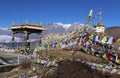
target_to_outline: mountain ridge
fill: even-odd
[[[42,36],[52,33],[56,34],[57,33],[63,33],[75,30],[79,30],[82,29],[84,24],[82,24],[79,22],[78,22],[71,24],[63,24],[59,22],[57,23],[48,23],[42,26],[44,27],[48,29],[49,30],[43,31]],[[120,38],[120,37],[119,33],[120,34],[119,30],[120,32],[120,26],[111,26],[113,27],[108,27],[105,29],[105,33],[106,33],[110,36],[112,36],[116,38]],[[0,28],[0,35],[3,35],[12,36],[12,32],[8,30],[10,28],[4,29],[6,28]],[[33,33],[34,34],[32,34],[29,36],[31,40],[32,39],[39,38],[38,35]],[[17,37],[21,38],[21,34],[16,34],[15,37]],[[25,35],[22,35],[22,39],[24,36]],[[63,26],[67,25],[66,26],[66,27]]]

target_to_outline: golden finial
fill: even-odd
[[[28,24],[28,19],[26,19],[26,24]]]
[[[42,27],[42,22],[40,22],[40,26]]]

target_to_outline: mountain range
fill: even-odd
[[[49,23],[43,26],[44,27],[48,29],[48,30],[43,32],[43,35],[46,35],[50,33],[64,33],[70,31],[75,30],[79,28],[82,28],[83,26],[84,25],[78,22],[71,24],[63,24],[59,22],[57,23]]]
[[[58,22],[56,23],[48,23],[42,26],[45,28],[47,28],[47,30],[45,31],[43,31],[42,36],[52,33],[63,33],[68,32],[73,30],[77,30],[78,28],[78,30],[82,28],[83,28],[84,24],[82,24],[78,22],[71,24],[65,24]],[[120,32],[120,26],[113,26],[111,27],[106,28],[105,33],[106,33],[110,36],[116,37],[116,38],[120,37],[119,33],[120,34],[119,30]],[[11,34],[12,35],[11,31],[7,30],[10,28],[0,28],[0,35],[3,35],[1,36],[0,36],[0,40],[1,40],[5,39],[2,37],[10,36],[6,38],[10,38]],[[39,38],[37,34],[34,33],[30,35],[30,39],[32,39]],[[24,35],[20,33],[15,35],[17,39],[18,38],[23,38],[24,36]]]

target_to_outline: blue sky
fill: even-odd
[[[38,25],[40,21],[44,24],[52,22],[61,22],[66,24],[70,23],[71,24],[75,22],[78,22],[85,23],[85,21],[90,10],[91,9],[93,9],[93,15],[95,15],[99,10],[99,8],[102,8],[103,12],[102,22],[103,20],[103,22],[107,27],[112,26],[120,26],[120,10],[119,6],[120,4],[120,0],[0,0],[0,27],[11,27],[12,23],[13,19],[14,20],[16,24],[25,23],[25,20],[28,19],[29,23],[36,22]],[[93,22],[94,24],[94,19]]]

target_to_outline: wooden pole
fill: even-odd
[[[20,56],[18,51],[18,64],[20,64]]]
[[[39,34],[39,45],[43,44],[42,43],[42,36],[40,32]]]
[[[27,44],[28,36],[28,32],[26,31],[24,31],[25,35],[25,40],[26,46],[27,48]]]
[[[13,48],[14,46],[14,34],[16,33],[12,32],[12,36]]]

